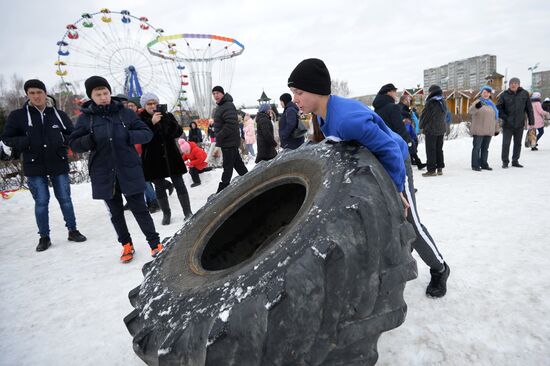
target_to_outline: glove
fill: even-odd
[[[475,104],[475,108],[479,109],[483,106],[482,105],[481,101],[479,101]]]
[[[494,136],[498,136],[499,135],[499,131],[496,131],[494,134]]]

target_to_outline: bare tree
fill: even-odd
[[[344,97],[348,97],[349,96],[351,92],[348,85],[348,82],[344,80],[333,79],[331,82],[331,92],[332,94]]]
[[[9,86],[5,81],[4,77],[0,78],[0,106],[6,111],[11,111],[22,107],[27,98],[26,97],[23,90],[24,80],[14,73],[11,78],[11,82]]]

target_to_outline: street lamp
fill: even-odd
[[[533,72],[538,68],[539,62],[538,62],[533,66],[529,67],[528,70],[529,71],[531,72],[531,91],[532,93],[534,88],[533,77]]]

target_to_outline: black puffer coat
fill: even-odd
[[[161,120],[157,124],[153,125],[152,120],[152,116],[145,110],[140,113],[140,117],[154,134],[150,142],[142,145],[142,158],[144,174],[147,181],[164,178],[172,176],[181,175],[187,172],[186,166],[183,160],[175,139],[181,136],[183,131],[172,114],[168,113],[163,114]]]
[[[138,117],[132,110],[123,107],[119,100],[112,98],[111,104],[107,106],[99,106],[91,101],[86,102],[81,108],[83,113],[79,116],[74,130],[69,139],[71,148],[76,152],[82,152],[91,151],[88,165],[92,187],[92,194],[94,199],[112,199],[117,179],[123,195],[134,195],[145,191],[145,183],[141,161],[134,145],[147,143],[152,137],[152,132]]]
[[[46,107],[42,113],[27,101],[22,108],[11,112],[7,120],[2,138],[5,144],[22,152],[24,175],[29,176],[58,175],[69,173],[69,165],[67,159],[68,138],[73,130],[73,124],[69,117],[62,111],[58,110],[54,106]]]
[[[270,160],[274,158],[277,154],[276,148],[277,144],[274,138],[274,132],[273,125],[270,118],[268,114],[264,112],[259,112],[256,117],[257,131],[257,153],[255,162],[257,163],[263,160]]]
[[[497,107],[499,111],[499,118],[502,119],[502,128],[523,128],[525,124],[526,115],[531,126],[535,123],[532,104],[530,100],[529,93],[521,87],[514,93],[509,89],[503,92],[499,98],[498,101]]]
[[[425,135],[442,136],[446,134],[446,126],[445,119],[447,112],[446,102],[443,96],[442,90],[438,89],[429,95],[424,108],[420,117],[419,127]]]
[[[226,93],[219,103],[214,113],[214,128],[216,135],[216,146],[222,148],[239,147],[241,142],[241,138],[239,130],[239,126],[236,108],[233,103],[233,99],[230,94]]]
[[[405,142],[410,146],[413,144],[403,122],[402,111],[400,107],[396,104],[394,99],[390,95],[384,94],[378,94],[373,101],[374,112],[379,115],[390,129],[402,137]]]

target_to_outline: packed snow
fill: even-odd
[[[549,211],[550,193],[550,137],[544,136],[536,153],[523,147],[521,161],[525,168],[501,169],[500,162],[501,136],[491,142],[489,162],[495,170],[478,172],[470,170],[471,138],[464,137],[444,142],[446,166],[443,176],[424,178],[415,170],[419,215],[432,234],[451,269],[447,295],[441,299],[429,299],[424,294],[430,272],[417,255],[419,278],[408,283],[405,291],[408,313],[403,325],[382,335],[379,341],[379,365],[542,365],[550,363],[550,320],[547,313],[550,308],[550,257],[547,252],[550,241]],[[92,200],[90,183],[71,186],[79,231],[89,238],[85,243],[68,242],[60,210],[52,192],[50,203],[51,248],[41,254],[34,251],[38,241],[31,194],[27,191],[17,192],[11,199],[1,200],[0,257],[0,273],[3,280],[0,285],[0,365],[140,365],[144,363],[133,353],[131,338],[122,320],[132,309],[127,297],[129,291],[142,282],[141,266],[151,259],[146,242],[130,212],[126,216],[136,250],[133,263],[119,264],[120,248],[103,202]],[[191,188],[189,175],[185,177],[191,199],[193,211],[197,211],[217,188],[221,169],[201,174],[202,186]],[[182,227],[183,216],[175,193],[170,199],[172,210],[172,225],[160,226],[161,213],[152,214],[161,238],[169,237]],[[424,146],[420,144],[419,154],[425,162]]]

